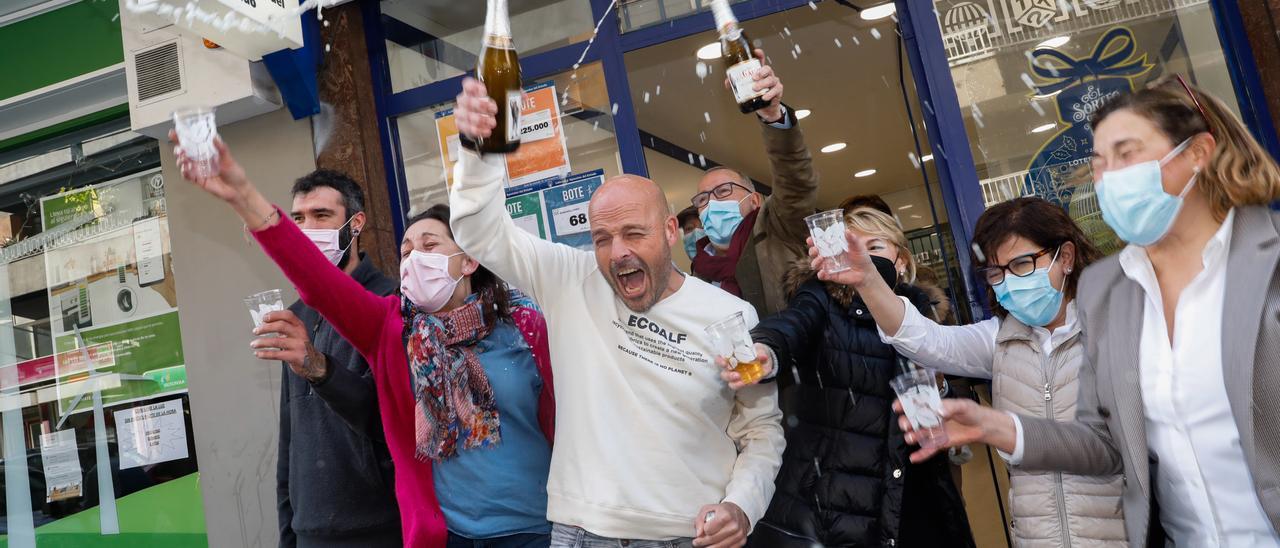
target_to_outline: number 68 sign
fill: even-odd
[[[589,201],[594,192],[603,183],[603,173],[598,170],[580,177],[574,177],[564,184],[549,188],[542,191],[544,201],[551,218],[551,241],[581,248],[589,248],[591,244],[590,235]]]

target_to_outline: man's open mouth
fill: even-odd
[[[631,267],[624,267],[617,270],[616,279],[619,287],[625,298],[636,298],[644,294],[647,278],[645,273],[642,269]]]

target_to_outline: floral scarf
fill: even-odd
[[[456,456],[460,443],[462,449],[486,448],[498,445],[501,441],[499,415],[491,385],[477,356],[476,344],[489,336],[493,327],[485,324],[484,303],[493,303],[491,299],[471,295],[462,306],[449,312],[427,314],[402,297],[402,314],[405,319],[405,339],[415,404],[416,459],[440,461]]]

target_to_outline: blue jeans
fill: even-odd
[[[447,548],[548,548],[550,541],[550,534],[523,533],[484,539],[472,539],[448,532]]]
[[[580,528],[561,524],[553,524],[553,529],[551,535],[551,548],[692,548],[692,539],[685,538],[666,541],[631,539],[616,539],[601,537],[590,533]]]

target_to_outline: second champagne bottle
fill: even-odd
[[[756,71],[762,68],[761,62],[754,57],[750,41],[740,27],[738,22],[732,11],[728,0],[712,0],[711,6],[721,45],[722,55],[731,90],[742,114],[751,113],[769,106],[769,102],[763,98],[769,89],[754,90]]]

